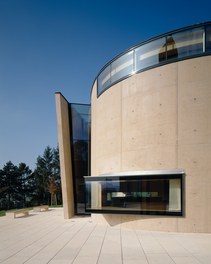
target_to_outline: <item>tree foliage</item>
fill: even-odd
[[[22,206],[25,207],[31,204],[29,203],[33,200],[35,196],[34,189],[35,191],[34,174],[25,163],[20,163],[18,169],[18,171],[20,179],[20,183],[21,183],[19,191],[20,191],[20,202],[22,199]]]
[[[43,204],[61,204],[62,202],[60,172],[58,147],[55,149],[48,146],[44,151],[43,156],[38,156],[35,170],[33,171],[24,163],[20,163],[18,166],[14,165],[11,161],[7,162],[0,171],[0,210],[6,209],[19,208],[36,205]]]
[[[49,181],[48,190],[51,195],[51,205],[57,205],[57,195],[56,197],[57,191],[57,186],[54,176],[52,176]]]
[[[57,203],[57,197],[58,195],[59,203],[61,203],[61,187],[60,172],[59,157],[58,148],[54,149],[53,149],[48,146],[44,151],[44,153],[42,157],[40,155],[37,159],[35,174],[36,182],[36,187],[38,199],[39,204],[50,204],[53,202],[53,198],[50,196],[54,196],[56,200],[56,205]],[[56,186],[56,191],[52,192],[52,183],[53,181]]]

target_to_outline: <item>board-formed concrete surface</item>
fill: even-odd
[[[150,264],[201,264],[211,264],[211,234],[197,233],[181,233],[145,231],[133,229],[128,229],[121,225],[116,225],[112,226],[106,225],[102,225],[94,223],[91,217],[75,217],[71,219],[65,220],[63,216],[63,208],[58,208],[43,212],[30,212],[29,216],[12,219],[6,217],[0,217],[0,263],[15,264],[23,263],[32,264],[42,264],[46,263],[57,264],[65,264],[69,263],[80,264],[104,264],[114,263],[133,264],[137,263]]]
[[[184,204],[183,217],[158,217],[150,216],[137,218],[130,215],[124,218],[126,222],[132,218],[134,219],[134,227],[148,230],[182,232],[200,232],[211,233],[211,211],[210,207],[211,197],[210,187],[211,183],[211,164],[210,160],[211,154],[211,91],[210,87],[211,79],[211,56],[204,56],[180,61],[147,70],[133,75],[116,83],[97,98],[97,82],[94,83],[91,98],[91,176],[96,176],[126,172],[132,175],[134,171],[156,170],[168,170],[181,169],[185,170],[183,197]],[[118,220],[119,216],[110,213],[110,218]],[[98,215],[100,219],[104,215]]]

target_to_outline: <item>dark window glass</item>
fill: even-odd
[[[163,176],[137,177],[132,176],[130,177],[120,177],[113,179],[109,178],[100,179],[92,181],[91,177],[86,183],[86,210],[90,212],[117,213],[155,214],[180,215],[182,214],[182,175],[178,175],[170,176],[167,175]]]
[[[134,70],[138,71],[143,69],[160,63],[161,62],[166,60],[166,55],[165,38],[161,38],[143,45],[135,49],[135,61],[136,69]]]
[[[171,59],[175,59],[178,58],[178,51],[174,38],[172,36],[168,36],[166,42],[167,59],[167,60]]]
[[[84,204],[85,200],[84,191],[85,188],[83,175],[90,175],[89,168],[89,160],[90,138],[90,105],[70,104],[70,113],[71,121],[70,119],[71,135],[71,139],[72,161],[72,169],[74,186],[74,190],[75,208],[76,214],[80,214],[85,213],[85,208]]]
[[[207,52],[211,52],[211,26],[208,26],[206,29],[206,50]]]

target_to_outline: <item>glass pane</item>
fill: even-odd
[[[97,81],[98,89],[98,95],[102,93],[104,91],[109,87],[111,83],[110,72],[110,65],[104,69],[100,74],[98,77]]]
[[[178,52],[176,44],[173,37],[172,36],[168,36],[167,39],[166,43],[167,55],[167,60],[171,59],[175,59],[178,58]]]
[[[210,26],[206,28],[206,50],[207,52],[211,52],[211,26]]]
[[[170,179],[169,182],[169,211],[181,211],[181,190],[180,179]]]
[[[111,83],[113,83],[123,78],[132,73],[133,73],[133,51],[131,51],[126,54],[122,56],[113,62],[112,61],[111,68]]]
[[[72,126],[72,136],[74,140],[87,140],[89,139],[89,135],[90,117],[90,105],[76,104],[71,104],[71,108]]]
[[[74,197],[76,213],[79,214],[85,214],[85,209],[84,202],[85,204],[84,185],[84,180],[83,175],[89,175],[89,149],[90,141],[89,143],[90,137],[89,133],[90,131],[90,105],[74,104],[70,104],[71,121],[70,128],[72,128],[71,135],[72,135],[71,139],[72,159],[72,169],[74,181],[75,197]]]
[[[181,176],[176,178],[160,177],[156,177],[147,179],[141,177],[134,179],[129,177],[122,179],[124,177],[119,177],[119,180],[114,180],[107,178],[101,181],[92,181],[91,178],[86,183],[86,193],[87,197],[86,210],[93,212],[91,210],[105,212],[116,212],[122,213],[127,212],[147,214],[169,214],[182,215],[182,203]]]
[[[136,69],[134,70],[138,71],[145,68],[158,64],[161,62],[166,60],[166,55],[165,38],[161,38],[161,39],[156,40],[141,46],[140,47],[135,49],[135,61]]]
[[[198,28],[174,34],[173,34],[167,38],[167,59],[176,58],[180,58],[190,56],[204,52],[203,51],[203,37],[204,29],[202,28]]]

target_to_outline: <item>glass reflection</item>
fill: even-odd
[[[133,51],[131,51],[122,56],[116,60],[111,64],[111,84],[132,73],[133,71]]]
[[[135,59],[136,71],[142,70],[143,69],[157,64],[163,60],[165,60],[165,38],[162,38],[148,43],[139,47],[140,48],[135,49]]]
[[[110,65],[104,69],[98,77],[97,81],[98,89],[98,94],[100,94],[109,87],[111,83],[110,68],[111,66]]]
[[[203,51],[203,35],[204,31],[203,28],[199,28],[195,29],[192,29],[192,30],[180,32],[181,33],[172,34],[171,38],[173,39],[175,44],[174,44],[177,48],[178,54],[178,58],[181,58],[190,56],[204,52]],[[174,51],[174,46],[169,46],[169,51]]]
[[[168,36],[167,38],[166,45],[166,49],[167,55],[166,53],[167,60],[174,59],[178,58],[178,53],[177,46],[173,37],[172,36]]]
[[[159,38],[152,40],[145,44],[141,44],[137,47],[133,49],[114,60],[98,75],[97,82],[97,94],[98,96],[111,86],[112,84],[117,82],[130,75],[143,70],[169,62],[174,59],[179,59],[202,54],[205,52],[211,52],[211,28],[210,23],[206,26],[200,26],[193,28],[180,31],[176,33],[169,34],[164,37]]]
[[[102,180],[92,181],[91,177],[86,183],[86,210],[90,212],[109,212],[151,214],[164,214],[182,215],[182,179],[181,175],[168,178],[169,177],[149,177],[149,179],[145,177],[119,177],[119,179],[113,179],[105,178]]]
[[[85,214],[85,208],[84,204],[85,200],[84,191],[84,180],[83,175],[89,175],[89,157],[90,135],[90,105],[74,104],[69,104],[69,110],[71,118],[70,122],[71,134],[72,135],[71,139],[72,161],[72,169],[74,185],[74,189],[75,193],[74,194],[75,206],[76,214]]]

